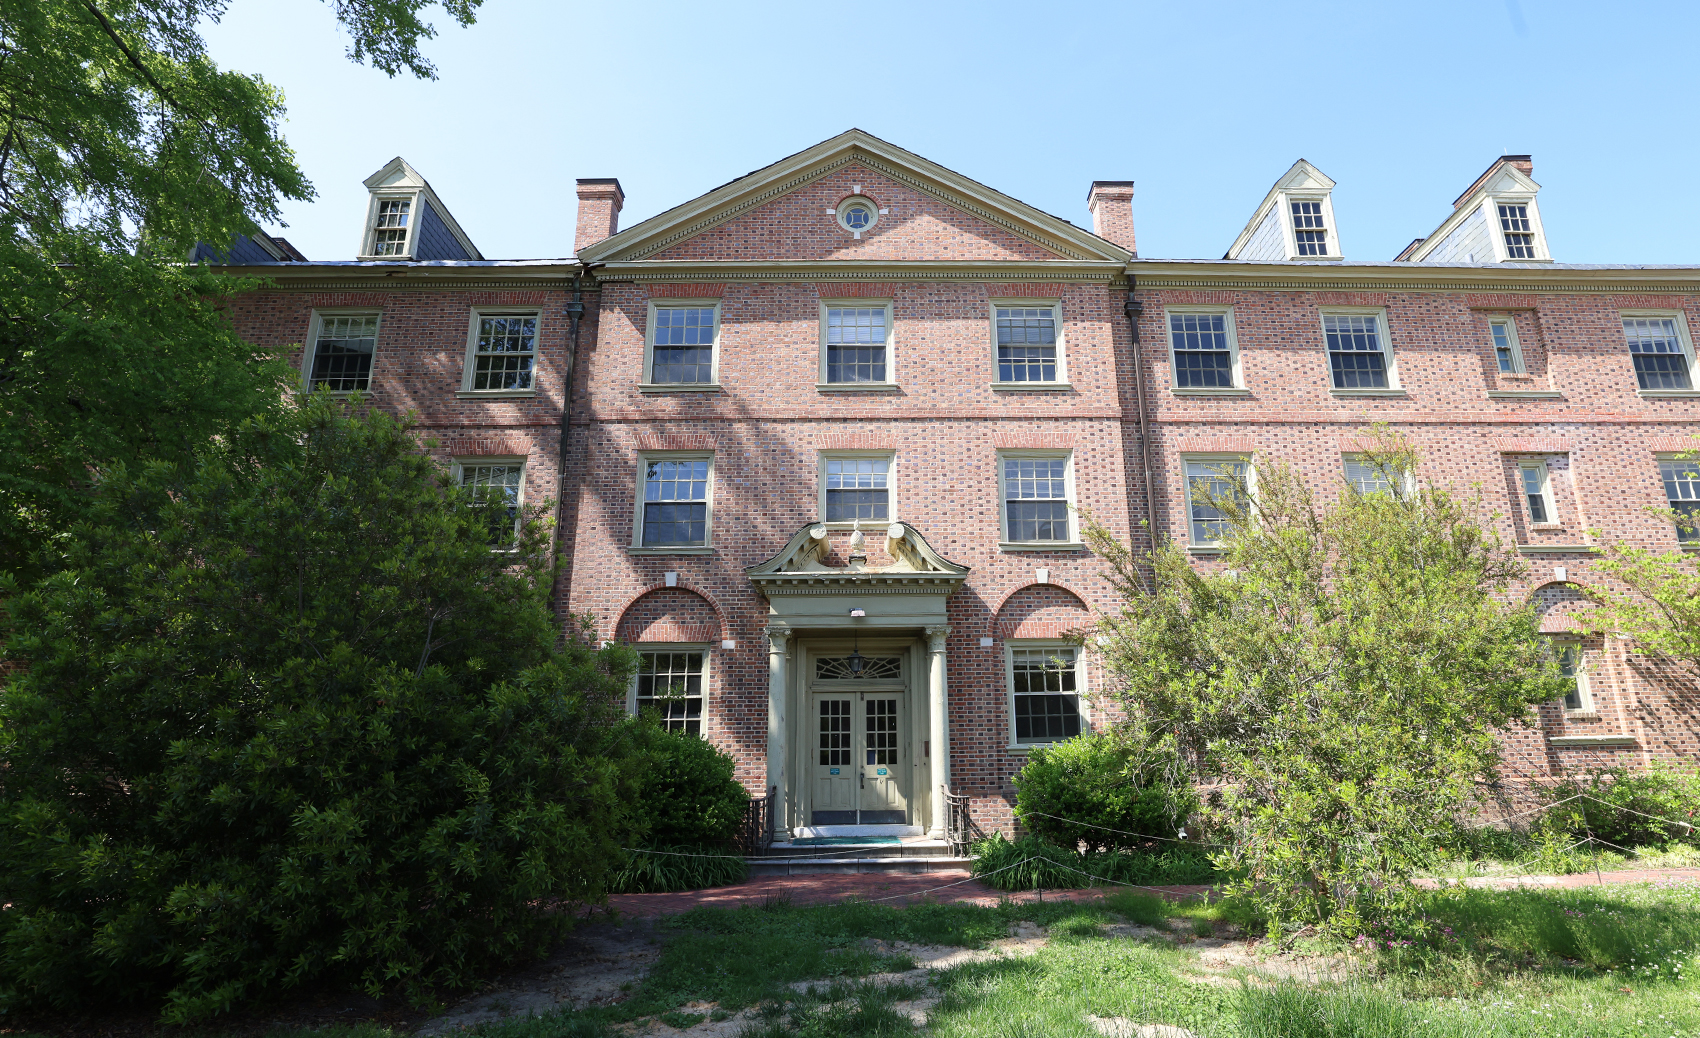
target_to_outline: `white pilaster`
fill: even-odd
[[[928,642],[930,710],[931,774],[933,811],[928,836],[935,839],[944,839],[947,807],[943,792],[949,782],[949,760],[946,669],[946,640],[951,630],[950,626],[929,626],[924,629]]]
[[[774,838],[780,840],[789,840],[791,835],[789,822],[787,762],[788,758],[787,691],[788,648],[792,633],[788,628],[769,627],[765,630],[769,641],[769,685],[767,763],[767,784],[774,799],[771,804],[775,829]]]

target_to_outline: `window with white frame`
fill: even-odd
[[[829,305],[825,307],[825,338],[824,381],[829,384],[887,383],[890,312],[886,305]]]
[[[483,507],[494,506],[490,520],[490,540],[492,545],[503,546],[512,544],[517,535],[522,499],[524,463],[520,461],[467,460],[459,463],[461,486],[469,491],[474,504]]]
[[[1316,255],[1328,255],[1327,235],[1322,201],[1291,201],[1291,207],[1297,254],[1301,256]]]
[[[638,545],[645,548],[704,547],[708,545],[710,517],[710,488],[712,457],[707,455],[647,457],[641,463],[641,498],[638,521]]]
[[[716,377],[714,352],[717,341],[718,322],[716,305],[657,306],[652,309],[649,383],[659,385],[708,385],[714,383]]]
[[[700,734],[704,694],[705,651],[699,647],[671,647],[655,651],[640,647],[631,703],[632,711],[640,715],[653,711],[661,725],[668,729]]]
[[[369,389],[379,318],[377,314],[322,314],[317,316],[317,326],[308,369],[308,391],[326,390],[333,392],[364,392]]]
[[[1058,313],[1055,305],[1033,306],[999,305],[994,307],[994,319],[997,354],[997,378],[999,382],[1059,382]]]
[[[1018,745],[1054,742],[1078,736],[1082,730],[1081,699],[1082,686],[1078,648],[1060,642],[1047,644],[1009,643],[1007,647],[1014,741]]]
[[[891,517],[891,476],[892,458],[889,454],[856,456],[827,454],[822,456],[822,513],[826,522],[852,522],[856,520],[883,522]]]
[[[1691,361],[1684,334],[1685,329],[1673,315],[1623,316],[1623,327],[1636,372],[1639,390],[1692,390]]]
[[[1528,205],[1524,203],[1498,203],[1497,208],[1507,259],[1536,259],[1534,231],[1528,213]]]
[[[1344,459],[1344,474],[1346,482],[1353,491],[1364,496],[1380,494],[1389,494],[1401,500],[1408,498],[1412,491],[1412,474],[1394,467],[1386,460],[1377,461],[1361,456],[1348,455]]]
[[[1391,387],[1391,367],[1386,348],[1385,330],[1379,313],[1323,312],[1322,318],[1330,364],[1333,388],[1342,390],[1365,389],[1385,389]]]
[[[1241,457],[1198,457],[1185,459],[1185,489],[1190,527],[1190,542],[1192,546],[1217,546],[1226,539],[1229,528],[1228,509],[1243,510],[1250,506],[1251,467],[1249,459]]]
[[[1176,388],[1231,388],[1236,385],[1232,315],[1228,310],[1213,312],[1171,311],[1167,312],[1172,357],[1174,384]]]
[[[406,255],[411,213],[411,199],[382,199],[378,201],[373,231],[372,255],[382,256],[391,255]]]
[[[1510,374],[1523,374],[1525,369],[1516,331],[1515,319],[1507,316],[1490,318],[1488,324],[1498,372]]]
[[[1669,507],[1675,513],[1678,539],[1686,545],[1700,545],[1700,461],[1685,459],[1665,459],[1658,463]]]
[[[1552,499],[1548,466],[1544,459],[1518,462],[1519,479],[1530,522],[1536,525],[1557,523],[1556,510]]]
[[[537,333],[539,317],[538,313],[499,314],[474,312],[470,349],[469,377],[466,388],[472,391],[528,391],[534,389],[533,378],[537,347]]]
[[[1581,641],[1555,641],[1553,646],[1561,676],[1567,680],[1568,686],[1562,701],[1565,710],[1571,712],[1585,711],[1591,709],[1591,698],[1586,669],[1585,653]]]
[[[1015,455],[1000,458],[1005,538],[1006,543],[1025,544],[1068,543],[1073,541],[1069,455]]]

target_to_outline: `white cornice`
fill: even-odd
[[[962,281],[1030,280],[1053,281],[1119,281],[1126,261],[896,261],[812,260],[808,261],[653,261],[613,262],[595,265],[594,273],[599,281],[890,281],[895,280]]]
[[[1509,263],[1495,266],[1408,263],[1352,263],[1328,262],[1243,263],[1231,261],[1137,260],[1125,266],[1140,288],[1213,288],[1323,291],[1356,290],[1508,292],[1700,293],[1700,267],[1602,266]]]
[[[1066,259],[1124,261],[1132,255],[1111,242],[901,148],[853,129],[734,181],[586,248],[581,258],[593,262],[642,259],[765,204],[855,161],[874,171],[1015,234]]]

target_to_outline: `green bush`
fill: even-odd
[[[1555,805],[1543,817],[1538,828],[1580,839],[1588,834],[1623,847],[1661,845],[1673,842],[1700,843],[1693,818],[1700,809],[1700,775],[1691,769],[1658,767],[1650,771],[1633,773],[1621,768],[1603,770],[1561,782],[1548,793]]]
[[[751,795],[734,777],[735,760],[698,735],[646,724],[647,736],[636,813],[645,832],[644,847],[660,848],[687,845],[726,849],[733,847]]]
[[[1214,883],[1222,878],[1204,849],[1192,846],[1171,845],[1169,849],[1152,852],[1121,850],[1080,852],[1059,847],[1029,835],[1012,842],[999,833],[975,844],[972,873],[989,887],[1002,890],[1061,889],[1121,884],[1162,885]]]
[[[405,425],[316,403],[276,424],[249,425],[188,465],[105,473],[92,519],[63,540],[61,569],[11,599],[7,656],[28,664],[0,693],[0,975],[0,1013],[43,1006],[84,1008],[100,999],[161,1005],[172,1023],[201,1018],[280,989],[333,980],[425,1000],[435,988],[472,984],[486,968],[543,953],[573,921],[563,904],[597,901],[633,835],[639,727],[620,707],[633,658],[627,649],[555,648],[559,630],[548,603],[547,531],[535,513],[511,518],[501,499],[478,507],[425,455]],[[500,525],[513,551],[492,552],[490,531]]]
[[[1025,766],[1014,777],[1017,793],[1016,816],[1028,831],[1057,846],[1072,848],[1082,844],[1093,851],[1140,845],[1175,837],[1197,805],[1189,793],[1175,793],[1170,785],[1157,780],[1171,761],[1159,752],[1138,745],[1121,728],[1088,732],[1056,745],[1032,748]]]

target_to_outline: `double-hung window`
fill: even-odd
[[[1413,490],[1411,474],[1392,467],[1386,462],[1375,463],[1365,458],[1348,455],[1344,460],[1344,474],[1346,482],[1353,491],[1364,496],[1387,494],[1401,500],[1409,499]]]
[[[378,314],[343,314],[321,313],[316,315],[314,339],[307,366],[307,387],[309,391],[326,390],[333,392],[364,392],[370,389],[371,373],[379,322]]]
[[[1077,647],[1061,643],[1047,644],[1015,643],[1007,646],[1014,744],[1025,745],[1055,742],[1079,735],[1082,729],[1080,663]]]
[[[1528,212],[1528,205],[1523,203],[1498,203],[1497,208],[1507,259],[1536,259],[1535,236]]]
[[[504,314],[475,311],[473,315],[469,352],[468,375],[464,389],[473,392],[534,392],[534,369],[536,357],[539,316],[536,312]]]
[[[881,523],[891,519],[891,479],[892,459],[890,455],[829,455],[822,455],[822,513],[826,522],[853,522],[857,520]]]
[[[1296,249],[1299,256],[1328,256],[1327,232],[1322,201],[1291,201],[1291,209]]]
[[[654,651],[640,647],[638,668],[634,680],[630,709],[638,715],[653,711],[662,727],[700,735],[704,693],[705,651],[699,647],[682,647]]]
[[[1561,701],[1566,712],[1579,712],[1591,710],[1592,706],[1584,649],[1580,641],[1554,641],[1553,646],[1561,676],[1567,680],[1567,689]]]
[[[409,225],[411,221],[411,199],[379,199],[377,205],[372,233],[372,256],[408,256]]]
[[[1321,315],[1329,359],[1333,390],[1387,390],[1394,386],[1392,365],[1388,350],[1383,315],[1378,311],[1362,312],[1325,312]]]
[[[823,384],[836,386],[883,385],[890,383],[890,349],[891,310],[887,304],[832,303],[823,305]]]
[[[1508,374],[1522,374],[1526,371],[1517,336],[1515,320],[1507,316],[1490,318],[1488,322],[1489,331],[1498,372]]]
[[[1195,548],[1219,547],[1226,539],[1230,530],[1229,510],[1242,511],[1249,508],[1251,500],[1250,486],[1252,475],[1250,461],[1242,457],[1196,457],[1185,459],[1185,489],[1190,528],[1190,545]]]
[[[1236,387],[1236,355],[1232,314],[1226,309],[1207,311],[1167,311],[1167,316],[1172,357],[1174,387],[1178,389],[1222,389]]]
[[[491,545],[498,547],[509,547],[516,538],[522,500],[524,465],[522,460],[496,460],[480,458],[458,462],[461,486],[469,492],[475,505],[487,507],[494,503],[489,531]]]
[[[1056,383],[1060,381],[1059,328],[1058,308],[1053,304],[1035,305],[998,304],[993,307],[996,348],[997,380],[1001,383]]]
[[[1534,525],[1556,524],[1558,520],[1552,496],[1548,465],[1544,459],[1537,459],[1518,462],[1518,476],[1529,520]]]
[[[1643,391],[1687,391],[1692,389],[1692,354],[1687,339],[1686,324],[1679,315],[1624,315],[1622,319],[1625,335],[1635,368],[1639,389]]]
[[[712,386],[717,382],[718,302],[701,301],[683,305],[652,305],[650,313],[649,362],[647,383],[656,386]]]
[[[703,548],[708,546],[710,533],[712,456],[708,455],[646,456],[640,462],[641,479],[637,544],[641,548]]]
[[[1073,543],[1073,529],[1070,458],[1067,454],[1031,455],[1024,454],[1000,457],[1005,547],[1028,545],[1041,546]]]
[[[1658,462],[1669,508],[1676,514],[1676,526],[1679,541],[1688,546],[1700,546],[1700,460],[1669,459]]]

